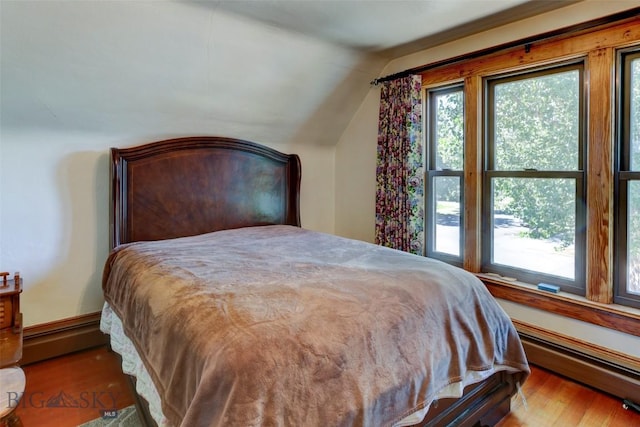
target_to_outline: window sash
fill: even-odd
[[[426,249],[426,256],[444,261],[457,266],[462,266],[463,259],[464,227],[464,178],[463,171],[441,170],[437,171],[427,171],[427,177],[425,181],[427,185],[426,207],[425,212],[427,212],[426,219],[426,228],[428,235]],[[459,236],[458,243],[458,256],[447,252],[437,250],[438,237],[437,228],[437,215],[436,213],[437,205],[435,186],[435,181],[440,177],[453,177],[458,178],[460,195],[459,198],[459,217],[458,232]]]
[[[585,158],[584,160],[585,144],[585,110],[584,106],[585,102],[584,65],[582,61],[576,62],[557,64],[548,67],[526,72],[495,76],[485,79],[485,85],[484,89],[486,96],[485,121],[487,130],[486,135],[487,142],[486,147],[485,170],[490,171],[497,171],[496,163],[495,140],[495,122],[489,118],[495,117],[495,111],[494,106],[495,98],[494,93],[496,85],[509,82],[530,78],[542,77],[546,75],[560,73],[573,70],[579,71],[579,77],[578,86],[580,89],[579,109],[578,113],[581,121],[578,131],[578,163],[574,170],[579,171],[584,170]],[[508,171],[515,173],[518,169]]]
[[[631,100],[632,94],[631,67],[632,61],[640,59],[640,52],[637,47],[632,50],[621,50],[618,54],[618,70],[620,85],[618,91],[617,149],[615,177],[615,214],[614,277],[614,303],[640,308],[640,295],[628,291],[629,265],[631,261],[629,257],[630,243],[628,237],[630,224],[629,223],[629,196],[628,187],[631,182],[640,182],[640,171],[631,169],[632,164],[631,153],[631,127],[640,123],[632,123],[631,114]]]
[[[463,86],[458,85],[433,89],[427,91],[428,101],[428,110],[427,114],[428,120],[427,127],[429,140],[427,145],[427,160],[428,170],[462,170],[453,168],[448,169],[444,168],[439,168],[437,164],[438,144],[438,115],[437,101],[439,97],[454,94],[458,91],[462,97],[464,95]],[[464,141],[463,141],[461,153],[460,163],[463,164],[464,160]],[[462,119],[464,120],[464,104],[463,107],[463,115]]]
[[[542,282],[550,283],[560,286],[562,291],[585,296],[586,247],[586,210],[584,206],[585,195],[584,172],[564,172],[558,173],[546,172],[534,172],[530,171],[524,172],[508,173],[501,171],[486,172],[483,182],[483,203],[482,220],[483,224],[482,237],[482,271],[496,273],[506,277],[512,277],[522,282],[534,284]],[[574,268],[573,279],[563,277],[525,269],[493,262],[494,248],[493,234],[494,226],[494,213],[492,183],[494,178],[519,178],[540,179],[551,178],[575,180],[575,207],[574,215],[575,219],[574,232]]]
[[[426,149],[425,156],[426,174],[425,220],[426,225],[425,252],[426,256],[444,261],[462,267],[464,256],[464,173],[462,169],[446,169],[438,168],[437,156],[438,152],[438,110],[437,103],[438,97],[459,92],[464,98],[464,88],[462,84],[457,84],[426,90],[426,101],[427,111],[425,115],[428,141],[425,145]],[[439,177],[458,177],[460,197],[459,201],[458,250],[458,255],[436,250],[438,239],[437,230],[437,218],[436,211],[437,207],[435,183]],[[462,141],[462,157],[459,162],[464,164],[464,141]],[[464,101],[463,103],[463,123],[464,121]]]

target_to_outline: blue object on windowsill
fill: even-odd
[[[545,283],[539,283],[536,287],[540,290],[556,293],[557,293],[561,290],[559,286]]]

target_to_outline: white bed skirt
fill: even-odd
[[[148,402],[150,414],[159,427],[169,427],[171,426],[161,410],[161,400],[149,374],[130,339],[124,334],[121,320],[113,311],[106,301],[103,307],[100,328],[102,332],[110,335],[110,340],[111,348],[119,354],[122,359],[122,369],[123,373],[136,377],[136,392]]]

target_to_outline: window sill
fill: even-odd
[[[590,301],[585,298],[563,292],[556,294],[539,290],[534,286],[527,283],[506,281],[492,275],[476,274],[479,279],[486,285],[491,294],[495,297],[586,322],[636,336],[640,336],[640,310],[614,304],[603,304]]]

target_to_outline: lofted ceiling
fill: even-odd
[[[272,25],[301,33],[347,47],[365,51],[382,53],[390,57],[397,57],[465,36],[571,4],[581,0],[399,0],[264,0],[260,1],[223,1],[202,3],[245,16]]]
[[[230,136],[271,144],[299,144],[334,145],[369,91],[369,82],[378,77],[389,60],[458,38],[569,4],[576,0],[535,1],[515,0],[309,0],[116,1],[0,1],[1,108],[0,125],[3,133],[37,131],[99,133],[115,138],[136,141],[158,137],[195,134],[212,134]]]

